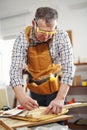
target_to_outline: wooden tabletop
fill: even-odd
[[[24,121],[15,119],[7,118],[0,118],[0,126],[2,126],[7,130],[15,130],[17,128],[21,127],[25,127],[29,126],[27,127],[39,126],[45,124],[53,123],[56,122],[64,120],[68,120],[73,118],[73,115],[62,115],[60,116],[46,120],[45,121],[35,122]]]

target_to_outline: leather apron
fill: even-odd
[[[29,76],[33,78],[29,79],[31,81],[28,83],[28,87],[30,90],[31,91],[38,94],[44,95],[51,94],[57,91],[58,91],[60,85],[58,76],[59,72],[61,72],[61,68],[59,64],[53,64],[51,58],[49,50],[49,44],[51,43],[44,43],[38,44],[35,46],[30,46],[29,32],[30,32],[31,27],[27,27],[29,28],[26,28],[26,36],[28,43],[29,41],[28,56],[28,66],[29,74],[32,76]],[[53,74],[54,76],[53,80],[51,80],[50,74]]]

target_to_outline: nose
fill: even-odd
[[[45,38],[47,39],[48,38],[48,34],[45,34],[44,37]]]
[[[49,35],[50,34],[45,34],[44,37],[45,38],[47,39],[53,36],[51,34]]]

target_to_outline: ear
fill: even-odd
[[[32,25],[34,28],[35,23],[34,19],[33,21],[32,19]]]

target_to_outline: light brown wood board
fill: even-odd
[[[36,122],[38,121],[35,122],[25,121],[17,119],[7,118],[0,118],[0,122],[1,121],[5,124],[11,128],[14,128],[12,130],[16,128],[25,127],[29,126],[28,127],[38,126],[46,124],[53,123],[60,121],[64,120],[62,121],[67,120],[74,118],[73,117],[73,115],[60,115],[62,116],[57,116],[57,117],[46,120],[40,121]],[[7,128],[6,130],[8,130]],[[5,126],[5,128],[6,128],[6,127]],[[10,129],[9,128],[9,130],[10,130]]]
[[[19,119],[33,122],[47,120],[51,118],[54,118],[67,113],[69,111],[67,110],[73,108],[78,107],[82,107],[87,106],[87,103],[75,103],[71,104],[65,105],[61,113],[55,114],[51,114],[45,115],[44,112],[46,109],[46,107],[40,107],[31,111],[26,111],[28,110],[23,111],[22,113],[15,116],[12,116],[12,118],[17,119]],[[17,112],[22,110],[13,109],[9,111],[6,112],[11,115],[12,115]]]
[[[40,107],[36,109],[31,111],[25,111],[22,113],[16,116],[12,117],[12,118],[24,120],[34,122],[38,121],[36,122],[46,120],[57,117],[61,115],[66,114],[68,111],[68,109],[63,109],[61,113],[55,114],[46,114],[48,115],[44,114],[44,112],[46,109],[46,107]]]

